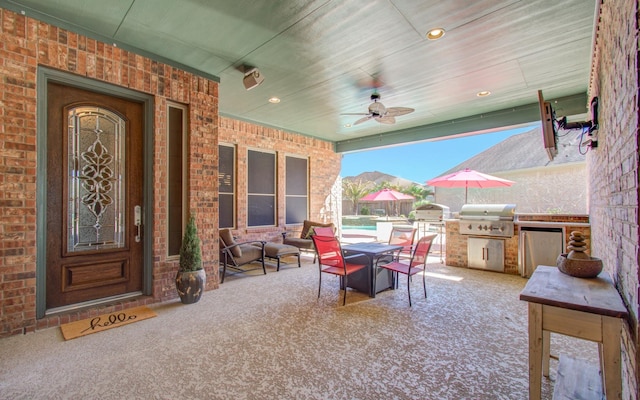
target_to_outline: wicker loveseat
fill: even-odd
[[[297,237],[290,235],[286,232],[282,232],[283,240],[283,244],[291,245],[297,247],[302,251],[308,251],[314,253],[314,263],[315,261],[315,249],[310,235],[313,234],[312,228],[319,227],[330,227],[335,233],[335,225],[332,223],[325,223],[315,222],[308,220],[304,220],[302,229],[299,236]]]

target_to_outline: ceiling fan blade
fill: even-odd
[[[376,121],[383,124],[395,124],[396,121],[394,117],[393,116],[385,115],[386,116],[382,117],[375,118]]]
[[[342,113],[339,115],[371,115],[368,113]]]
[[[354,122],[353,125],[356,125],[361,123],[367,121],[373,117],[369,115],[367,115],[367,116],[360,119]]]
[[[389,116],[394,117],[404,115],[416,111],[412,108],[402,107],[389,107],[391,108],[387,108],[387,112],[386,116]]]

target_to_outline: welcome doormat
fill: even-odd
[[[64,339],[68,340],[94,333],[148,319],[158,315],[147,306],[141,306],[134,308],[114,312],[95,317],[69,323],[60,326]]]

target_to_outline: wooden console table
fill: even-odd
[[[621,395],[621,338],[622,320],[628,317],[627,310],[607,273],[603,271],[596,279],[586,279],[571,277],[550,266],[538,266],[534,272],[520,295],[520,300],[528,301],[529,335],[529,399],[540,400],[542,375],[549,377],[550,332],[562,334],[596,342],[599,348],[601,369],[603,374],[603,385],[607,399],[619,399]]]

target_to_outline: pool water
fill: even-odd
[[[343,225],[342,228],[344,230],[354,229],[355,230],[372,230],[374,231],[378,228],[375,226],[347,226]]]

